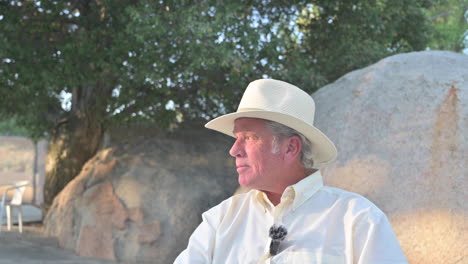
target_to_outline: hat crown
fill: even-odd
[[[301,120],[312,125],[314,121],[315,107],[315,103],[312,97],[304,91],[297,87],[288,83],[282,81],[269,79],[262,79],[251,82],[245,91],[238,107],[237,112],[256,110],[260,110],[285,114]]]

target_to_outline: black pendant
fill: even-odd
[[[274,225],[270,228],[269,233],[269,235],[272,240],[270,244],[270,255],[274,256],[278,253],[279,249],[280,242],[285,239],[285,238],[287,234],[287,229],[283,226],[278,226]]]

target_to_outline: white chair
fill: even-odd
[[[18,212],[18,220],[19,232],[22,233],[22,201],[26,186],[31,183],[28,181],[19,181],[9,184],[2,184],[2,186],[9,186],[4,189],[2,198],[0,206],[0,233],[1,231],[4,211],[6,211],[7,225],[7,229],[11,231],[11,224],[12,208],[17,208]],[[9,191],[14,191],[12,198],[8,201],[6,201],[7,195]]]

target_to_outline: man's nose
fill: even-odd
[[[229,154],[233,157],[239,157],[243,156],[244,151],[243,150],[242,145],[238,139],[236,139],[236,140],[233,144],[230,150],[229,149]]]

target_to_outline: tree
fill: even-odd
[[[427,35],[430,28],[426,21],[423,10],[426,1],[398,0],[372,0],[364,1],[352,0],[348,1],[332,0],[318,0],[309,2],[299,16],[298,25],[300,30],[304,35],[304,53],[310,56],[311,67],[316,68],[328,82],[334,81],[339,77],[350,71],[361,68],[390,55],[398,53],[425,49],[428,39]]]
[[[45,191],[45,210],[51,204],[54,197],[81,169],[84,163],[93,156],[99,147],[105,129],[116,123],[155,122],[164,127],[187,121],[206,119],[234,110],[244,87],[252,80],[262,77],[272,77],[292,82],[310,92],[349,71],[365,65],[392,53],[421,49],[425,44],[426,25],[417,4],[409,0],[389,1],[380,0],[368,1],[302,1],[245,0],[227,1],[205,0],[197,1],[175,0],[168,1],[122,0],[19,1],[0,1],[0,120],[16,116],[19,125],[27,127],[32,136],[41,137],[46,133],[50,138]]]
[[[426,9],[426,15],[430,21],[434,26],[428,46],[432,49],[439,50],[449,50],[457,52],[463,52],[464,49],[468,48],[468,2],[464,0],[437,0],[432,3],[432,5]]]
[[[151,1],[122,0],[108,1],[81,0],[65,1],[13,1],[0,1],[0,113],[3,119],[17,115],[19,124],[28,127],[32,136],[39,137],[47,133],[50,138],[44,198],[46,211],[57,193],[78,174],[84,163],[96,153],[106,127],[115,122],[129,122],[152,121],[164,126],[174,124],[176,119],[189,120],[212,117],[220,113],[234,109],[233,98],[237,98],[248,81],[257,77],[267,67],[259,62],[266,56],[274,56],[276,48],[261,39],[263,35],[268,34],[276,18],[283,15],[290,4],[261,1],[231,1],[227,4],[216,1]],[[267,17],[270,23],[262,22],[262,17]]]
[[[15,117],[13,117],[8,119],[2,120],[0,120],[0,135],[8,135],[23,136],[28,135],[28,131],[27,129],[23,127],[18,125]]]

